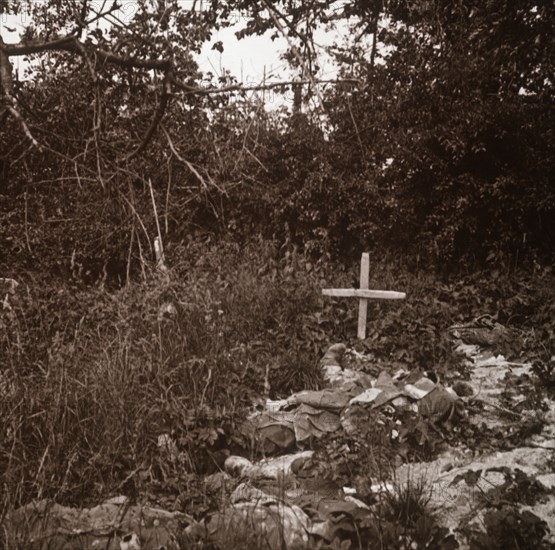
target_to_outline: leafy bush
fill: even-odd
[[[174,268],[171,281],[129,286],[113,293],[62,285],[57,289],[31,287],[10,297],[10,308],[2,312],[2,380],[5,388],[1,406],[6,425],[0,449],[2,482],[14,505],[35,497],[51,496],[63,501],[80,503],[120,488],[132,478],[139,487],[142,480],[168,475],[157,439],[165,434],[178,444],[180,475],[214,470],[218,465],[217,452],[230,445],[235,423],[264,392],[266,367],[270,367],[271,392],[281,394],[319,384],[314,344],[301,321],[319,310],[319,274],[291,269],[290,262],[274,262],[272,247],[263,243],[240,248],[236,245],[216,247],[205,242],[181,251],[186,259]]]
[[[489,511],[485,514],[484,522],[487,533],[476,535],[470,542],[470,549],[475,550],[490,550],[529,548],[546,549],[550,547],[549,543],[543,540],[548,531],[547,525],[534,514],[528,510],[521,511],[510,505],[504,505],[497,509]]]

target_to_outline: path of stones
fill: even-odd
[[[305,476],[319,456],[309,449],[312,440],[330,432],[356,430],[350,419],[356,410],[405,408],[416,412],[436,429],[467,415],[469,399],[483,403],[478,413],[474,406],[466,419],[478,426],[496,427],[496,434],[511,434],[516,424],[526,423],[526,413],[513,413],[500,403],[500,395],[507,390],[507,380],[530,384],[530,364],[507,363],[503,357],[457,340],[454,344],[467,356],[471,373],[467,385],[473,395],[463,397],[420,374],[383,372],[376,378],[364,372],[365,357],[339,344],[331,346],[320,363],[328,389],[296,393],[283,401],[267,401],[265,410],[253,413],[245,426],[266,453],[282,454],[253,464],[246,458],[234,456],[227,457],[224,470],[205,479],[207,489],[222,488],[222,509],[198,523],[185,514],[132,504],[124,497],[116,497],[90,509],[71,509],[45,500],[28,504],[7,518],[3,526],[14,548],[45,549],[101,548],[111,550],[146,550],[178,548],[254,548],[253,543],[267,549],[349,548],[347,544],[340,545],[346,518],[354,525],[358,520],[372,521],[372,509],[350,487],[332,488],[321,479]],[[547,410],[541,432],[527,438],[522,446],[506,451],[477,453],[459,443],[445,450],[433,461],[400,465],[391,472],[390,480],[371,486],[377,497],[387,491],[399,491],[411,484],[424,483],[428,490],[428,506],[440,526],[447,528],[461,548],[469,548],[469,534],[485,533],[493,501],[499,510],[505,501],[487,497],[507,488],[507,480],[523,479],[542,494],[537,498],[518,498],[517,513],[545,531],[545,548],[555,544],[555,402],[544,400]],[[160,437],[161,452],[169,452],[172,443],[168,438]],[[399,541],[398,547],[417,548],[414,544]],[[514,392],[515,405],[522,397],[521,393]],[[288,449],[297,449],[291,454],[283,454]]]

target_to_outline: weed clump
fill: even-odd
[[[322,299],[320,288],[349,285],[358,270],[331,263],[325,255],[318,262],[292,247],[285,250],[272,242],[258,240],[242,245],[205,239],[182,244],[166,252],[174,262],[166,277],[149,272],[145,281],[110,291],[63,279],[56,287],[28,279],[6,298],[0,314],[0,415],[4,421],[0,437],[0,516],[35,499],[51,498],[65,505],[86,506],[116,494],[198,514],[214,507],[199,476],[219,472],[226,457],[249,449],[238,428],[246,415],[264,398],[279,399],[298,391],[323,387],[317,360],[331,343],[340,341],[355,347],[356,309],[345,301]],[[550,323],[553,310],[548,272],[518,280],[509,277],[490,280],[478,273],[460,280],[443,280],[430,273],[408,273],[402,264],[375,263],[371,287],[405,290],[409,299],[402,306],[372,302],[367,339],[359,343],[372,369],[422,369],[436,372],[442,379],[461,380],[466,372],[446,333],[446,327],[479,314],[489,314],[521,331],[524,357],[540,348],[536,366],[540,377],[550,378],[548,370],[537,365],[549,365],[554,351]],[[329,468],[321,476],[341,485],[352,481],[363,499],[371,493],[369,487],[400,459],[411,461],[436,453],[436,436],[410,423],[410,433],[391,438],[396,428],[393,418],[375,419],[369,411],[359,409],[349,420],[356,429],[347,435],[330,434],[317,450]],[[399,547],[399,536],[438,541],[446,538],[426,511],[425,491],[411,490],[381,501],[368,540],[388,540],[391,548]],[[489,436],[478,431],[473,436],[481,445]]]
[[[83,505],[119,492],[135,497],[160,485],[173,490],[194,476],[219,470],[223,450],[241,443],[234,440],[235,426],[264,392],[267,378],[273,395],[319,385],[316,357],[320,353],[318,341],[312,339],[304,321],[319,310],[318,289],[322,272],[302,270],[302,259],[277,260],[271,244],[257,243],[241,248],[237,245],[190,246],[183,262],[174,266],[169,280],[133,284],[112,292],[62,283],[58,288],[32,286],[9,297],[9,307],[0,312],[3,331],[0,343],[0,414],[5,422],[0,441],[0,467],[3,496],[2,511],[37,498],[52,498],[64,504]],[[176,446],[171,453],[160,441],[162,436]]]

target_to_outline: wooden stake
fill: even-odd
[[[368,298],[361,297],[359,300],[359,307],[358,328],[357,337],[362,340],[366,338],[367,308],[368,302]],[[366,290],[369,288],[369,253],[363,253],[361,258],[360,279],[360,290]]]

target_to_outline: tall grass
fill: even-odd
[[[212,246],[205,244],[174,252],[186,258],[174,265],[169,282],[153,279],[149,284],[134,284],[113,293],[64,285],[55,289],[32,287],[8,297],[10,308],[2,311],[0,410],[3,426],[0,437],[0,467],[4,510],[36,498],[50,497],[66,503],[87,503],[112,492],[123,492],[140,481],[215,470],[214,452],[229,445],[234,426],[263,392],[268,367],[273,393],[292,391],[319,384],[314,345],[303,333],[303,317],[314,315],[321,306],[319,295],[319,273],[293,269],[294,257],[280,262],[271,244]],[[158,437],[167,433],[179,448],[179,460],[172,466],[179,471],[169,473],[166,457],[158,445]]]
[[[261,240],[246,245],[206,241],[190,242],[166,251],[170,270],[169,280],[152,273],[148,283],[134,284],[110,292],[65,281],[55,288],[24,280],[0,312],[0,519],[7,511],[37,498],[53,498],[64,504],[86,505],[117,493],[139,498],[153,486],[182,487],[196,475],[214,471],[221,465],[221,450],[242,448],[236,426],[262,395],[285,397],[295,390],[319,388],[318,360],[328,344],[339,341],[355,344],[357,311],[355,301],[322,299],[320,288],[351,285],[358,278],[358,264],[348,268],[310,260],[292,248],[287,250]],[[547,272],[536,278],[487,280],[483,273],[462,282],[447,281],[430,274],[410,274],[399,263],[375,262],[371,286],[407,291],[407,301],[399,304],[375,303],[370,308],[368,338],[363,347],[381,364],[452,369],[457,365],[443,333],[449,324],[479,313],[497,313],[503,322],[521,318],[528,330],[535,319],[543,324],[534,328],[544,341],[545,355],[553,354],[553,333],[547,321],[552,317],[552,276]]]

